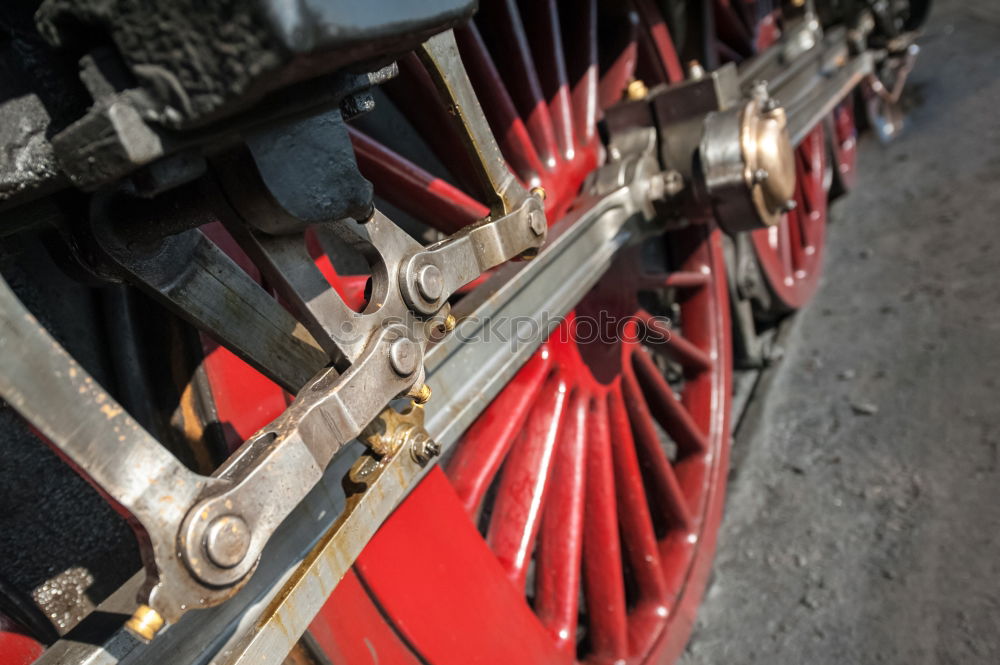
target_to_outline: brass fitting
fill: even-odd
[[[155,636],[163,627],[165,622],[161,615],[155,610],[144,604],[138,607],[131,618],[126,622],[125,627],[137,637],[147,643],[153,640]]]

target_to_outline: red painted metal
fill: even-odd
[[[470,428],[442,473],[435,468],[376,534],[348,577],[335,591],[311,631],[334,662],[370,662],[373,652],[384,662],[473,663],[648,662],[676,657],[687,639],[712,557],[723,497],[727,456],[730,373],[728,307],[719,234],[701,226],[669,234],[664,252],[675,259],[668,270],[643,272],[638,252],[622,258]],[[476,25],[458,31],[459,46],[505,157],[525,184],[544,186],[549,220],[556,221],[572,203],[584,178],[596,167],[599,151],[596,128],[601,106],[619,101],[637,71],[640,45],[671,81],[680,76],[680,66],[653,2],[598,11],[597,0],[579,2],[567,13],[548,0],[533,6],[530,22],[522,13],[528,5],[498,1],[493,13],[480,14]],[[362,168],[389,200],[437,229],[452,230],[467,215],[484,211],[463,192],[359,133],[353,135]],[[439,111],[423,107],[411,121],[445,165],[461,172]],[[677,289],[681,325],[667,327],[639,304],[638,292]],[[628,321],[621,340],[591,339],[580,323],[604,310]],[[414,59],[405,60],[402,89],[416,95],[399,106],[404,112],[429,92]],[[313,254],[330,282],[356,298],[364,281],[337,275],[325,257]],[[661,369],[673,361],[681,368],[677,380],[664,380]],[[239,372],[230,372],[222,389],[238,394]],[[490,41],[498,34],[507,38],[501,46]]]
[[[361,172],[389,202],[443,232],[451,233],[487,215],[488,208],[448,182],[434,176],[355,128],[348,127]]]
[[[827,150],[832,154],[838,185],[840,172],[844,173],[844,190],[852,184],[856,151],[856,130],[854,126],[852,101],[848,100],[837,106],[829,118],[815,127],[796,150],[796,209],[788,213],[777,226],[752,232],[752,242],[761,270],[774,297],[773,313],[781,313],[796,309],[805,304],[817,289],[821,271],[830,183],[827,161]],[[760,51],[774,44],[780,38],[780,13],[771,12],[755,25],[754,48]],[[825,127],[831,128],[828,148]]]
[[[583,560],[584,589],[587,605],[590,645],[593,654],[600,659],[616,660],[624,658],[628,653],[628,635],[626,603],[616,505],[616,495],[612,461],[612,444],[608,424],[606,398],[594,399],[587,464],[587,492],[585,498],[585,514]]]
[[[517,441],[507,457],[499,484],[486,540],[516,587],[524,586],[539,526],[556,445],[560,438],[560,432],[567,399],[567,386],[557,374],[547,380],[529,414]]]
[[[478,444],[461,447],[452,458],[450,467],[453,471],[452,481],[456,492],[470,515],[476,514],[485,495],[512,444],[519,433],[526,414],[531,407],[551,364],[549,355],[539,354],[532,358],[521,370],[520,390],[506,392],[499,397],[483,412],[468,432]]]
[[[540,182],[540,174],[546,171],[523,120],[519,117],[513,101],[505,86],[475,24],[471,23],[456,31],[457,42],[471,80],[480,97],[485,115],[508,163],[524,183]]]
[[[482,4],[478,21],[489,25],[489,31],[484,34],[508,88],[546,169],[555,170],[561,160],[551,116],[543,93],[523,20],[516,0],[499,0]]]
[[[600,106],[605,109],[621,100],[628,85],[633,79],[636,72],[639,24],[639,14],[625,5],[626,10],[619,16],[612,16],[610,24],[603,28],[609,32],[607,41],[601,45],[607,52],[601,56],[603,70],[600,77],[598,95]]]
[[[828,131],[835,176],[835,183],[841,192],[846,192],[854,186],[856,178],[856,170],[858,133],[854,115],[855,104],[853,93],[834,108],[830,119]]]
[[[547,627],[559,650],[574,650],[579,612],[579,592],[584,520],[584,499],[586,488],[587,426],[591,404],[585,393],[578,391],[572,395],[554,462],[551,494],[544,513],[538,545],[534,607],[539,619]]]
[[[39,657],[44,650],[44,646],[28,635],[14,622],[5,615],[0,612],[0,665],[27,665]]]
[[[671,271],[644,274],[635,255],[626,258],[557,330],[468,432],[446,468],[453,490],[445,493],[436,476],[417,488],[403,507],[423,506],[456,531],[457,547],[450,542],[431,553],[434,571],[461,571],[468,584],[450,575],[402,574],[420,568],[406,561],[416,546],[419,560],[433,541],[418,515],[387,521],[357,564],[375,599],[409,644],[426,662],[445,663],[491,658],[495,637],[483,625],[483,616],[512,618],[506,635],[533,644],[541,627],[553,652],[507,662],[570,662],[579,654],[594,662],[676,656],[689,631],[713,551],[727,460],[729,373],[728,323],[719,236],[699,227],[672,235],[668,244],[685,259]],[[578,147],[594,140],[595,103],[616,103],[635,73],[639,14],[629,11],[601,61],[606,63],[597,89],[597,7],[589,2],[561,22],[551,3],[543,3],[526,39],[518,33],[519,8],[506,2],[491,15],[504,26],[519,82],[492,67],[493,57],[475,31],[461,39],[475,85],[486,81],[512,91],[518,120],[528,127],[539,108],[538,88],[547,94],[545,115],[528,134],[540,155],[552,155],[544,118],[549,118],[559,151],[557,167],[538,170],[538,182],[547,188],[550,221],[558,217],[576,191],[563,183],[581,180],[565,150],[568,134],[560,68],[564,66],[572,82],[572,131]],[[633,317],[621,342],[576,339],[577,322],[601,309]],[[638,305],[637,292],[680,288],[683,329],[670,329]],[[564,64],[551,62],[552,52],[542,38],[557,25],[574,35]],[[679,361],[684,377],[679,385],[667,384],[650,352]],[[492,113],[490,123],[512,122],[509,105],[505,113]],[[660,340],[647,351],[639,332]],[[665,448],[654,421],[674,442]],[[493,594],[510,592],[503,604],[494,605]],[[586,623],[578,627],[582,589]],[[677,77],[676,61],[663,70]],[[481,18],[478,29],[495,25]],[[469,516],[485,535],[475,534]]]
[[[596,138],[596,132],[598,113],[598,69],[597,0],[582,0],[574,11],[563,17],[569,26],[566,43],[569,73],[573,82],[571,93],[574,112],[574,127],[578,143],[585,146],[591,145]]]
[[[354,567],[378,606],[424,662],[442,665],[537,663],[569,662],[523,599],[523,591],[510,584],[509,578],[474,526],[441,470],[435,468],[387,521],[366,548]]]
[[[628,561],[635,576],[641,602],[650,603],[661,608],[668,597],[651,516],[638,459],[632,428],[621,390],[615,388],[608,393],[608,409],[613,447],[614,470],[617,493],[617,511]]]
[[[374,604],[355,571],[351,570],[334,589],[328,600],[310,626],[309,631],[318,646],[332,663],[342,664],[378,663],[382,665],[419,665],[421,661],[415,656],[410,648],[386,621],[378,607]]]
[[[573,159],[576,148],[568,77],[557,0],[541,0],[535,7],[530,20],[526,25],[530,43],[544,98],[549,100],[548,106],[561,158],[565,160]]]
[[[480,540],[494,553],[480,574],[465,554],[445,546],[436,556],[442,569],[462,569],[477,581],[463,591],[477,595],[500,574],[518,599],[498,617],[532,610],[564,663],[572,659],[581,588],[586,600],[585,642],[575,646],[591,661],[643,661],[656,650],[678,649],[684,638],[663,639],[663,634],[689,628],[712,550],[724,483],[728,421],[720,406],[727,404],[729,381],[725,294],[718,281],[722,264],[719,240],[700,227],[677,234],[669,243],[688,257],[678,274],[684,289],[681,332],[712,361],[674,388],[663,381],[641,339],[637,317],[628,323],[621,342],[593,339],[583,319],[601,312],[636,317],[642,310],[637,297],[639,285],[670,283],[664,275],[641,273],[634,254],[625,257],[549,339],[464,438],[446,472],[455,492],[434,491],[434,512],[470,514],[488,534]],[[422,593],[410,583],[381,568],[401,586],[382,584],[373,594],[396,626],[408,626],[407,640],[429,662],[459,662],[445,654],[428,656],[441,640],[414,599]],[[408,552],[414,541],[427,538],[418,520],[392,520],[377,533],[361,563],[366,581],[389,554],[385,539]],[[493,610],[480,609],[452,626],[456,630],[482,632],[480,617]],[[673,459],[669,458],[653,422],[658,419],[677,445]],[[694,410],[684,404],[688,391],[703,388],[703,379],[712,385]],[[667,391],[674,411],[653,411]],[[542,514],[537,549],[531,549],[537,515]],[[444,600],[435,590],[435,607],[452,603],[450,587]],[[644,373],[655,370],[658,383],[649,382]],[[689,427],[697,442],[684,440]],[[423,484],[410,497],[423,495]]]
[[[827,147],[823,125],[820,124],[811,131],[796,150],[796,187],[795,194],[796,208],[785,215],[784,219],[776,226],[752,232],[752,242],[763,274],[782,309],[794,309],[804,305],[816,290],[821,271],[828,201],[827,178]]]
[[[670,83],[678,83],[684,79],[684,73],[682,68],[668,28],[654,0],[634,0],[634,4],[641,17],[646,30],[643,31],[643,35],[648,37],[656,52],[656,60],[661,63],[665,74],[659,81]]]

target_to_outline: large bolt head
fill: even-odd
[[[243,519],[235,515],[227,515],[216,518],[205,532],[205,549],[209,559],[216,565],[222,568],[232,568],[239,564],[245,558],[250,546],[251,535],[249,527]]]
[[[394,371],[401,376],[409,376],[417,370],[419,365],[419,350],[415,342],[407,338],[401,338],[396,340],[390,345],[389,354],[390,363]]]
[[[443,278],[440,269],[434,265],[426,265],[419,269],[416,282],[418,290],[423,297],[431,302],[437,301],[443,293]]]

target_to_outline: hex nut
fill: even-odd
[[[422,434],[415,437],[411,444],[410,450],[412,458],[418,463],[422,465],[427,463],[442,452],[440,445],[428,436]]]

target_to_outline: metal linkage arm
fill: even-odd
[[[6,283],[0,278],[0,396],[34,426],[44,439],[128,514],[145,535],[140,539],[147,580],[141,592],[145,603],[155,606],[168,621],[179,617],[185,602],[190,606],[199,605],[199,596],[192,597],[187,570],[176,545],[176,531],[191,505],[204,490],[219,483],[189,471],[123,410],[27,311]],[[202,589],[200,599],[208,598],[212,590]]]
[[[453,32],[449,30],[433,37],[422,44],[418,53],[428,72],[441,93],[450,104],[450,110],[460,130],[460,136],[474,157],[473,163],[494,217],[510,213],[519,207],[528,194],[510,171],[489,126],[464,67]]]
[[[79,470],[135,520],[146,567],[146,582],[138,598],[145,606],[130,625],[146,639],[191,609],[215,606],[235,594],[250,576],[273,532],[319,481],[336,454],[364,432],[394,398],[407,395],[426,402],[424,357],[433,337],[454,326],[448,299],[458,288],[506,260],[533,255],[545,239],[547,227],[541,199],[528,193],[507,169],[461,63],[451,32],[430,39],[421,52],[475,158],[491,207],[490,216],[426,249],[371,206],[371,185],[358,174],[342,117],[337,110],[250,133],[247,146],[215,161],[217,179],[200,182],[212,208],[275,289],[276,301],[200,233],[182,211],[164,224],[142,224],[142,208],[95,207],[90,239],[111,275],[139,285],[298,394],[288,410],[245,442],[210,478],[188,470],[130,418],[33,319],[5,284],[0,284],[0,394]],[[367,306],[360,313],[347,305],[318,270],[305,247],[307,226],[321,225],[364,254],[373,270]],[[404,445],[412,449],[408,464],[424,465],[438,449],[413,423],[399,423],[383,414],[382,429],[399,427],[399,435],[377,437],[369,428],[365,437],[372,451],[352,472],[351,482],[371,488]],[[370,503],[383,515],[388,501],[406,491],[402,485],[392,493],[369,490],[359,497],[347,519],[359,520]],[[359,532],[345,522],[353,558],[375,528]]]

